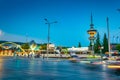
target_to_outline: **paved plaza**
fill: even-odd
[[[95,65],[89,64],[75,63],[68,61],[70,60],[63,59],[59,59],[59,61],[55,61],[57,60],[53,58],[49,58],[48,60],[43,60],[39,58],[32,59],[28,58],[20,58],[4,57],[0,57],[0,80],[120,80],[120,72],[116,70],[113,70],[113,71],[106,68],[105,65]]]

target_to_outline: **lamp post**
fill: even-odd
[[[109,18],[108,17],[106,18],[107,26],[108,38],[108,47],[109,57],[111,57],[110,46],[110,36],[109,23]]]
[[[93,26],[94,26],[92,17],[92,13],[91,16],[91,20],[90,29],[86,32],[90,35],[89,39],[92,47],[92,55],[94,55],[94,43],[95,37],[93,36],[97,33],[97,29],[96,31]]]
[[[48,24],[48,34],[47,41],[48,39],[47,46],[47,58],[48,60],[49,48],[50,36],[50,25],[56,23],[57,23],[57,21],[51,22],[50,22],[45,18],[44,20],[47,22],[44,24]]]
[[[102,47],[99,47],[101,59],[101,62],[103,58],[102,49],[104,49],[103,45]]]

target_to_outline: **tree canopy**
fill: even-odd
[[[78,46],[79,47],[81,47],[81,43],[79,41]]]
[[[118,44],[117,43],[116,48],[120,53],[120,44]]]
[[[100,38],[99,32],[98,31],[96,38],[95,44],[94,47],[95,53],[100,53],[100,49],[99,48],[101,47]]]
[[[29,43],[24,43],[26,44],[22,44],[21,47],[24,49],[29,49],[30,48]]]
[[[105,32],[103,40],[103,53],[108,52],[108,40]]]

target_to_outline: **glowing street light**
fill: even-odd
[[[47,48],[47,60],[48,58],[49,48],[50,36],[50,25],[56,23],[57,23],[57,21],[51,22],[50,22],[45,18],[44,20],[47,22],[44,24],[48,24],[48,34],[47,41],[48,39]]]
[[[110,36],[109,23],[109,18],[107,16],[106,20],[107,26],[108,38],[108,47],[109,57],[111,57],[110,48]]]

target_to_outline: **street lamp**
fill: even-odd
[[[94,55],[94,43],[95,37],[93,36],[97,33],[97,29],[96,31],[93,26],[94,26],[92,18],[92,13],[91,15],[91,20],[90,29],[86,32],[90,35],[89,39],[91,43],[92,49],[92,55]]]
[[[109,57],[111,57],[110,46],[110,36],[109,23],[109,18],[107,16],[106,20],[107,26],[108,38],[108,47]]]
[[[47,60],[48,58],[49,48],[50,36],[50,25],[56,23],[57,23],[57,21],[51,22],[50,22],[45,18],[44,20],[47,22],[44,24],[48,24],[48,34],[47,41],[48,39],[47,48]]]

